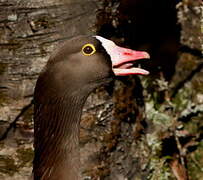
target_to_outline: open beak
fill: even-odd
[[[148,75],[149,73],[149,72],[143,69],[137,67],[133,67],[132,68],[133,64],[132,62],[139,59],[149,59],[150,57],[148,53],[143,51],[137,51],[125,48],[120,47],[118,46],[114,46],[116,47],[112,48],[111,52],[109,52],[110,56],[111,56],[112,66],[113,71],[116,76],[123,76],[133,74]]]
[[[112,63],[112,69],[115,75],[118,76],[123,76],[133,74],[149,75],[149,72],[143,69],[137,67],[133,67],[133,63],[132,62],[137,60],[140,59],[149,59],[150,57],[148,53],[143,51],[137,51],[121,47],[117,46],[113,41],[106,39],[100,36],[95,36],[102,44],[106,51],[110,56]]]

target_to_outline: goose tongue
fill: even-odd
[[[134,61],[140,59],[149,59],[150,57],[148,53],[143,51],[137,51],[125,48],[120,47],[115,45],[109,52],[111,58],[113,70],[116,76],[123,76],[133,74],[138,74],[145,75],[149,74],[149,72],[143,69],[136,67],[132,67],[132,61]]]

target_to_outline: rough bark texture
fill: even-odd
[[[203,145],[202,140],[203,130],[203,60],[201,54],[202,42],[201,21],[202,15],[202,1],[184,0],[179,3],[175,9],[176,2],[171,0],[157,0],[157,5],[154,1],[136,0],[104,0],[99,3],[93,0],[78,1],[70,0],[50,0],[46,1],[38,0],[0,0],[0,132],[0,180],[20,180],[25,179],[31,174],[33,153],[32,145],[33,141],[32,134],[33,123],[32,118],[32,97],[34,85],[39,72],[46,62],[50,54],[58,44],[66,39],[79,34],[94,34],[95,30],[100,34],[113,39],[118,43],[135,48],[149,51],[152,57],[152,62],[145,67],[150,69],[151,76],[138,78],[138,77],[121,78],[109,87],[100,88],[89,97],[85,106],[81,123],[80,138],[80,147],[83,179],[120,180],[139,180],[143,179],[158,180],[167,180],[171,179],[184,180],[188,179],[195,180],[202,180],[203,152]],[[181,26],[181,35],[179,40],[179,30],[176,24],[177,20]],[[183,46],[178,45],[180,40]]]
[[[49,0],[49,1],[21,1],[16,0],[12,1],[0,0],[0,45],[1,49],[0,56],[0,84],[0,119],[1,123],[0,130],[0,135],[5,141],[1,141],[0,160],[0,179],[24,179],[31,174],[33,153],[32,146],[33,142],[32,135],[32,129],[33,125],[32,116],[32,108],[31,101],[36,79],[39,73],[46,62],[51,52],[57,47],[57,43],[71,37],[81,34],[91,34],[91,27],[95,20],[95,11],[97,7],[96,3],[93,1],[81,1],[83,2],[72,1],[66,2]],[[17,124],[13,123],[12,127],[7,135],[5,133],[10,126],[10,123],[16,120]]]

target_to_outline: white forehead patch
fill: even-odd
[[[93,36],[98,40],[99,40],[104,48],[108,54],[112,57],[112,51],[116,46],[116,44],[112,41],[107,39],[100,36]]]

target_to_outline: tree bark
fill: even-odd
[[[188,179],[193,180],[201,179],[203,175],[201,168],[203,164],[202,124],[203,112],[203,86],[202,31],[202,1],[184,0],[177,4],[175,0],[158,1],[138,0],[105,0],[101,1],[87,0],[80,1],[68,0],[50,0],[46,1],[38,0],[0,0],[0,136],[1,140],[0,147],[0,180],[18,180],[25,179],[30,176],[32,168],[33,150],[32,146],[33,142],[32,99],[33,89],[39,73],[46,62],[50,54],[59,44],[67,39],[80,34],[98,34],[112,39],[118,43],[136,49],[147,50],[151,55],[151,62],[144,63],[144,66],[150,70],[151,75],[147,77],[130,77],[120,78],[108,86],[98,89],[89,97],[83,110],[80,132],[80,148],[82,171],[82,178],[96,180],[139,180],[143,179],[158,180],[167,180],[171,179],[184,180]],[[181,27],[181,31],[177,25],[177,21]]]

